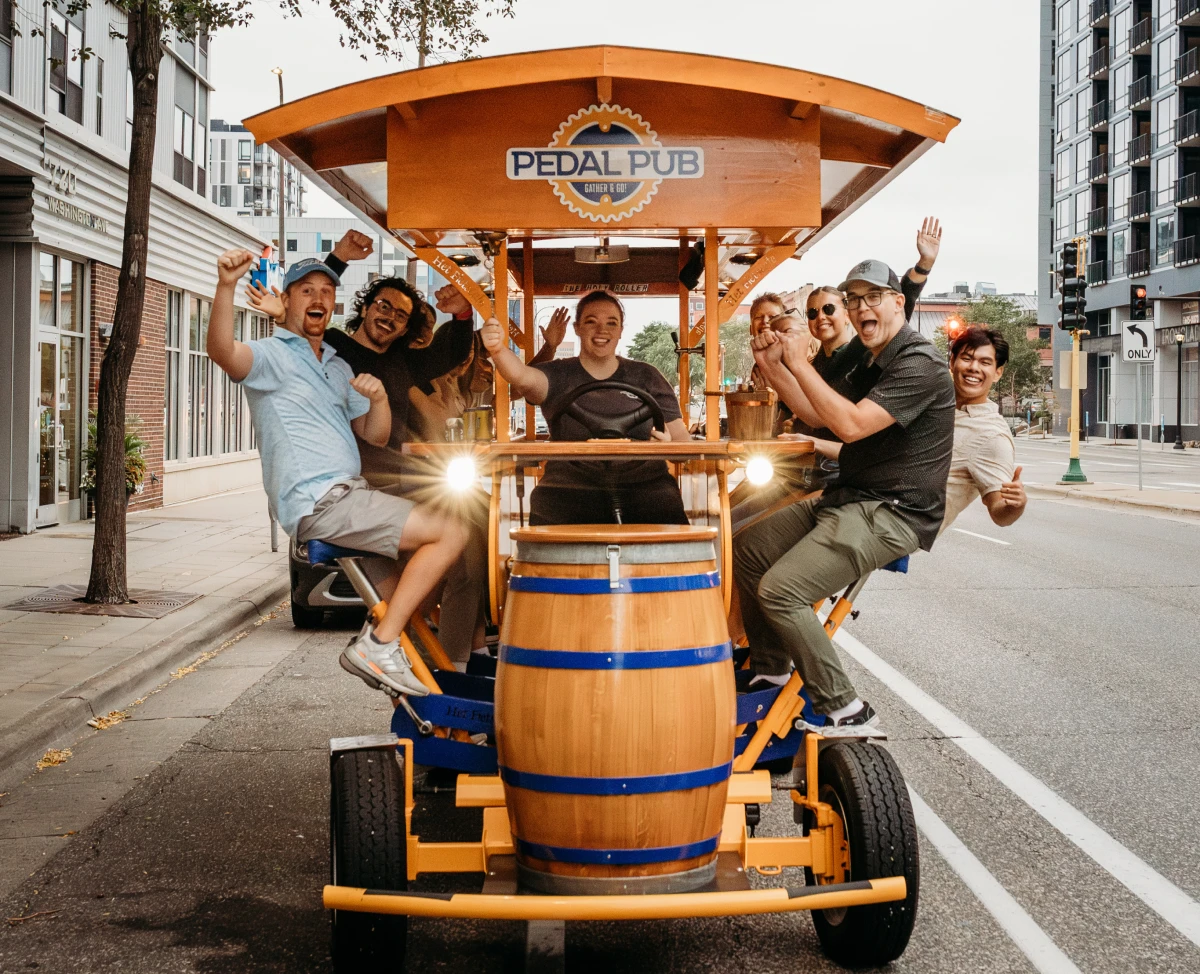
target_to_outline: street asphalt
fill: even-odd
[[[1158,444],[1143,440],[1141,456],[1143,489],[1150,495],[1158,491],[1185,491],[1200,492],[1200,449],[1173,450],[1173,443]],[[1138,482],[1138,450],[1136,440],[1112,440],[1094,438],[1089,442],[1081,443],[1081,468],[1090,481],[1137,486]],[[1017,462],[1023,466],[1022,479],[1028,484],[1051,484],[1057,482],[1067,470],[1070,444],[1065,441],[1020,437],[1016,440]]]
[[[869,582],[843,647],[850,676],[882,715],[893,752],[916,796],[922,836],[921,903],[912,942],[891,971],[1195,974],[1200,968],[1200,853],[1194,810],[1200,802],[1200,754],[1194,697],[1200,687],[1195,630],[1200,606],[1200,523],[1035,499],[1021,523],[1000,531],[977,506],[928,554],[916,555],[908,576],[881,575]],[[0,940],[0,972],[328,972],[328,923],[319,901],[328,873],[328,738],[386,731],[391,704],[337,669],[336,655],[350,628],[312,633],[294,631],[283,612],[130,710],[132,719],[79,740],[68,762],[33,775],[0,800],[0,919]],[[568,971],[824,972],[838,969],[822,957],[808,917],[796,915],[567,926]],[[493,972],[520,970],[524,929],[512,923],[414,920],[406,970]],[[454,809],[450,793],[420,794],[414,828],[426,839],[477,836],[480,812]],[[779,780],[759,834],[793,833],[785,780]],[[417,889],[477,889],[473,876],[421,878]]]

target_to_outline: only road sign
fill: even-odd
[[[1156,358],[1156,347],[1154,343],[1154,322],[1151,320],[1125,321],[1122,326],[1122,360],[1128,362],[1154,362]]]

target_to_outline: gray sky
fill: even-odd
[[[485,21],[490,40],[479,52],[484,55],[601,43],[623,44],[730,56],[807,69],[873,86],[932,106],[963,119],[944,145],[936,146],[800,261],[790,261],[768,278],[767,287],[781,291],[808,282],[837,284],[853,264],[867,256],[887,260],[900,272],[915,260],[914,237],[925,213],[939,215],[945,227],[942,252],[928,290],[948,290],[957,280],[994,282],[1001,291],[1033,292],[1039,285],[1036,244],[1038,5],[1034,0],[905,0],[744,0],[740,2],[616,0],[584,5],[575,0],[516,0],[514,19]],[[407,62],[364,61],[337,43],[337,21],[323,8],[310,4],[303,19],[283,20],[273,5],[257,4],[256,21],[248,29],[219,32],[213,45],[213,117],[236,121],[277,104],[277,83],[269,68],[282,66],[287,100],[353,81],[409,67]],[[674,300],[630,302],[633,328],[657,316],[674,322]],[[337,205],[312,193],[312,215],[338,215]]]

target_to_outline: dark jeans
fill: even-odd
[[[614,494],[621,508],[621,522],[628,524],[689,524],[676,481],[668,475],[651,481],[623,486],[612,490],[585,488],[538,486],[531,492],[529,522],[530,526],[565,524],[616,524],[613,508]]]

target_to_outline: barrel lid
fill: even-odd
[[[713,540],[717,535],[717,528],[704,526],[663,524],[626,524],[620,525],[604,524],[535,526],[512,529],[509,535],[518,542],[560,543],[624,544],[647,543],[681,543]]]

